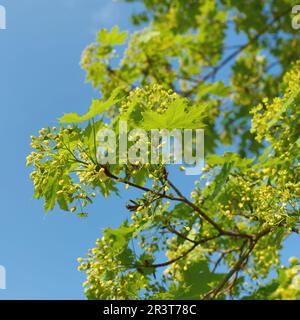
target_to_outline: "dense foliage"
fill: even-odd
[[[116,229],[106,229],[85,258],[80,258],[80,270],[86,271],[85,293],[89,299],[222,299],[229,298],[260,299],[296,299],[300,297],[300,266],[296,257],[292,257],[288,266],[280,266],[280,253],[285,239],[291,235],[299,235],[300,159],[300,64],[297,60],[300,50],[300,32],[291,28],[293,1],[285,0],[252,1],[224,0],[144,0],[145,11],[132,16],[133,23],[140,28],[131,36],[115,27],[111,30],[102,29],[97,35],[96,42],[87,47],[82,56],[81,65],[95,89],[101,91],[102,99],[94,100],[86,115],[64,114],[57,128],[43,128],[37,137],[33,136],[31,145],[34,150],[27,160],[35,168],[31,174],[37,198],[45,198],[45,210],[52,210],[56,204],[62,209],[86,217],[88,211],[87,207],[99,193],[106,197],[117,192],[121,186],[137,189],[136,198],[127,203],[127,209],[133,214]],[[194,190],[189,196],[176,185],[177,176],[172,177],[165,163],[151,164],[141,162],[111,164],[99,163],[97,155],[97,132],[104,128],[119,130],[119,122],[127,120],[129,129],[173,128],[205,128],[206,167],[200,176],[196,176]],[[122,59],[118,56],[115,47],[127,44]],[[178,175],[184,175],[185,166],[178,168]],[[235,152],[224,152],[228,147]]]

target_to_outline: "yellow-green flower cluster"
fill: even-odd
[[[272,296],[273,299],[290,300],[297,300],[300,295],[300,265],[298,260],[296,257],[290,258],[290,267],[283,267],[279,270],[278,281],[279,285],[278,287]]]
[[[163,86],[158,84],[148,85],[142,88],[136,88],[135,90],[131,91],[128,97],[121,106],[120,110],[121,114],[128,111],[132,111],[132,108],[136,107],[144,109],[142,111],[149,110],[156,110],[160,114],[164,113],[167,109],[169,104],[179,98],[179,94],[178,96],[172,89],[166,90]]]

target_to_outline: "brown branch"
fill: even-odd
[[[199,215],[216,229],[220,235],[225,235],[235,237],[246,238],[252,240],[256,239],[256,238],[260,237],[260,234],[248,234],[231,231],[225,230],[216,222],[211,218],[201,209],[196,205],[185,197],[174,185],[169,179],[167,180],[170,185],[175,191],[179,197],[171,196],[165,193],[160,193],[146,187],[138,185],[132,182],[125,179],[120,178],[111,173],[106,166],[104,166],[105,174],[109,177],[115,180],[146,192],[149,192],[161,198],[169,199],[169,200],[181,202],[185,203],[195,210]]]
[[[217,260],[214,264],[214,266],[211,272],[214,273],[221,262],[225,256],[227,254],[224,252],[222,252]]]
[[[230,293],[232,289],[238,278],[238,272],[236,272],[233,277],[233,278],[228,286],[224,291],[228,291]]]
[[[266,228],[266,229],[257,234],[255,240],[250,240],[250,242],[249,246],[246,250],[245,252],[241,253],[241,254],[237,262],[227,274],[221,282],[211,291],[207,293],[204,297],[204,299],[211,299],[215,298],[218,294],[220,294],[222,290],[226,284],[231,278],[233,275],[238,273],[247,263],[250,255],[253,250],[259,239],[268,234],[272,229],[270,228]],[[244,248],[249,240],[245,240],[242,246],[241,247],[241,252],[242,252]],[[236,278],[235,281],[237,280]]]
[[[220,281],[218,285],[204,296],[204,299],[212,299],[216,297],[222,290],[226,284],[236,272],[238,272],[243,266],[245,261],[251,253],[254,248],[256,244],[256,241],[250,241],[250,244],[248,248],[245,252],[240,255],[240,257],[236,263],[232,268],[226,275],[223,280]],[[249,241],[247,240],[246,239],[245,244]]]
[[[165,267],[174,263],[182,259],[195,249],[198,245],[199,244],[194,244],[190,249],[186,251],[181,255],[175,258],[165,262],[156,264],[149,264],[140,266],[138,267],[145,268],[154,268]]]
[[[175,258],[162,263],[154,264],[139,265],[138,267],[141,268],[154,268],[165,267],[174,263],[184,258],[198,246],[211,240],[213,240],[220,237],[221,235],[219,234],[214,236],[213,236],[202,239],[194,243],[194,245],[189,249],[179,256]]]
[[[179,237],[187,241],[195,244],[196,242],[197,244],[197,241],[189,238],[178,231],[170,225],[166,226],[166,227],[171,233],[175,234]]]
[[[180,200],[188,205],[196,211],[200,216],[214,227],[219,233],[223,235],[227,235],[235,237],[240,237],[252,239],[255,236],[242,233],[238,233],[236,232],[223,230],[221,226],[220,226],[212,219],[201,209],[192,202],[186,198],[172,182],[167,178],[166,179],[166,180],[169,184],[172,187],[179,197]]]
[[[130,181],[119,177],[113,174],[109,171],[107,167],[103,166],[103,167],[105,171],[104,173],[110,178],[122,183],[128,185],[146,192],[152,193],[160,198],[164,198],[175,201],[182,201],[182,199],[174,197],[164,193],[160,193],[146,187],[142,186],[141,186]]]
[[[120,178],[111,173],[106,166],[102,167],[105,169],[105,174],[109,177],[120,182],[144,191],[152,193],[160,197],[161,198],[165,198],[174,201],[184,202],[185,203],[195,210],[201,217],[209,223],[222,235],[226,235],[236,237],[240,237],[244,238],[253,239],[254,235],[250,235],[242,233],[238,233],[236,232],[223,230],[221,227],[202,210],[192,202],[182,195],[180,191],[175,187],[173,183],[170,182],[170,180],[167,180],[170,185],[175,191],[179,196],[180,197],[174,197],[169,195],[165,193],[162,194],[155,191],[146,187],[138,185],[132,182],[125,179]]]
[[[217,261],[215,262],[214,267],[211,272],[212,273],[214,273],[216,270],[218,266],[222,260],[226,255],[227,254],[231,253],[235,251],[241,251],[243,247],[243,244],[241,247],[237,248],[229,249],[222,252],[221,253],[221,254]]]

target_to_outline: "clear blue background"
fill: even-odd
[[[116,227],[122,218],[128,215],[124,206],[125,196],[120,200],[113,198],[106,200],[100,198],[92,208],[88,219],[79,219],[75,216],[56,210],[46,216],[43,210],[42,201],[32,200],[33,188],[28,176],[30,171],[25,167],[25,159],[29,152],[30,135],[35,133],[44,126],[57,124],[55,120],[65,112],[75,111],[81,113],[87,109],[92,97],[97,97],[97,93],[93,91],[90,85],[84,82],[85,73],[79,67],[80,56],[83,49],[94,40],[96,31],[102,27],[110,27],[116,24],[122,29],[133,30],[129,20],[131,13],[138,10],[138,6],[105,0],[0,0],[0,5],[5,5],[7,12],[7,30],[0,30],[0,62],[1,152],[0,162],[1,174],[0,197],[1,201],[0,214],[0,264],[7,269],[7,290],[0,290],[0,299],[84,299],[82,284],[85,275],[77,270],[77,258],[84,255],[94,244],[104,226]],[[180,182],[188,195],[191,187],[191,179],[181,177]],[[289,240],[289,246],[284,253],[284,257],[294,254],[292,249],[295,245],[295,240]]]

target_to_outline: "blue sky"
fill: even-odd
[[[0,290],[0,299],[80,299],[84,297],[81,285],[85,275],[77,271],[77,257],[82,256],[93,246],[103,227],[118,225],[121,217],[127,213],[123,206],[123,202],[115,199],[100,200],[92,210],[89,219],[79,219],[72,215],[63,213],[58,210],[45,215],[42,206],[42,202],[32,199],[33,189],[28,176],[30,172],[25,166],[25,159],[29,151],[30,135],[36,133],[41,127],[54,124],[56,119],[65,112],[74,111],[81,112],[87,109],[93,96],[97,96],[89,84],[84,83],[85,73],[78,67],[82,49],[95,39],[95,32],[102,27],[117,24],[126,29],[130,28],[129,17],[134,7],[130,5],[101,0],[0,0],[0,4],[6,6],[7,16],[7,31],[0,30],[0,100],[2,124],[1,128],[2,146],[0,161],[2,169],[0,224],[0,265],[5,266],[7,273],[7,290]]]
[[[81,112],[87,109],[92,97],[98,96],[89,85],[84,82],[85,73],[79,68],[80,53],[95,37],[95,32],[102,27],[110,27],[116,24],[122,29],[133,30],[129,22],[129,17],[132,12],[138,10],[136,6],[108,0],[0,0],[0,5],[5,5],[7,12],[7,30],[0,30],[0,102],[2,123],[1,127],[2,149],[0,160],[2,182],[0,188],[1,200],[0,219],[0,264],[7,269],[7,290],[0,290],[0,299],[84,299],[82,284],[85,275],[77,271],[77,258],[84,255],[94,244],[104,226],[116,227],[122,218],[128,215],[124,206],[125,199],[118,201],[114,198],[105,200],[100,198],[92,208],[88,219],[81,219],[57,210],[45,215],[41,202],[33,199],[33,187],[28,177],[30,172],[25,166],[25,159],[29,151],[30,135],[35,133],[44,126],[57,124],[55,120],[65,112]],[[188,194],[190,179],[185,179],[180,182]],[[290,256],[294,252],[285,249],[285,256]]]

